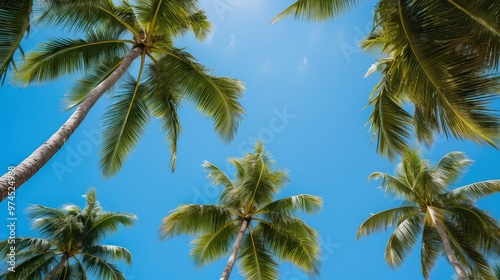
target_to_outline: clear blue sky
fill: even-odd
[[[376,154],[365,125],[371,109],[363,109],[379,76],[362,77],[374,61],[374,55],[362,53],[356,43],[370,31],[374,2],[367,3],[347,15],[328,23],[307,23],[288,19],[269,26],[270,20],[291,1],[243,0],[207,0],[201,2],[214,26],[211,38],[202,44],[190,37],[178,39],[177,46],[185,46],[205,65],[215,70],[215,74],[233,77],[244,81],[247,89],[241,101],[246,110],[246,115],[234,140],[225,146],[214,133],[211,121],[198,114],[189,103],[184,103],[181,110],[181,120],[184,130],[179,142],[178,162],[175,174],[170,173],[168,145],[157,121],[150,125],[145,136],[117,176],[104,181],[98,167],[100,146],[98,138],[100,119],[109,103],[108,99],[101,99],[75,133],[57,155],[34,177],[17,191],[18,219],[18,236],[35,236],[22,212],[30,203],[57,207],[68,202],[83,205],[82,195],[91,187],[97,188],[97,195],[106,210],[135,213],[139,218],[134,228],[123,228],[105,242],[126,247],[133,253],[133,263],[130,267],[120,264],[128,279],[218,279],[227,259],[196,270],[188,254],[190,237],[180,237],[160,242],[158,232],[161,219],[181,203],[215,203],[219,190],[211,188],[200,165],[206,159],[229,171],[226,158],[242,155],[251,148],[256,138],[261,137],[280,166],[290,171],[291,181],[279,197],[303,193],[318,195],[324,197],[324,210],[318,215],[306,217],[307,222],[321,233],[323,252],[321,279],[421,279],[419,246],[399,269],[393,270],[384,263],[384,250],[390,232],[375,235],[356,241],[356,229],[370,214],[399,204],[378,190],[379,182],[367,182],[367,176],[374,171],[392,173],[396,162],[389,162]],[[74,78],[66,77],[56,82],[24,88],[5,86],[0,89],[0,122],[3,132],[0,142],[0,169],[19,163],[48,138],[71,114],[62,111],[61,100]],[[441,135],[433,149],[423,151],[424,155],[435,162],[449,151],[460,150],[476,161],[460,184],[500,178],[499,166],[500,152],[491,148],[482,148],[467,142],[448,141]],[[285,262],[280,266],[281,280],[306,280],[307,276]],[[446,259],[441,258],[430,279],[452,279],[453,272]],[[500,194],[480,201],[479,205],[500,219]],[[41,29],[35,31],[24,45],[27,51],[48,35],[57,36]],[[0,206],[0,220],[6,221],[7,207],[3,202]],[[242,279],[236,268],[231,279]],[[1,229],[0,238],[6,238],[6,229]]]

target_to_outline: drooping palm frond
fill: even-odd
[[[20,44],[23,38],[30,30],[30,18],[33,2],[33,0],[20,0],[18,1],[3,1],[0,5],[0,21],[2,24],[0,27],[0,85],[3,85],[9,68],[13,67],[15,68],[14,58],[15,52],[19,50],[22,56],[25,56]]]
[[[239,256],[238,266],[240,273],[244,275],[245,279],[258,280],[256,279],[269,280],[278,279],[277,263],[273,258],[270,251],[266,248],[260,235],[253,234],[251,228],[249,234],[245,235],[241,244],[241,250]]]
[[[307,195],[297,195],[276,200],[266,205],[257,211],[257,213],[264,212],[276,212],[289,215],[293,215],[299,211],[303,211],[304,213],[311,214],[321,211],[323,203],[323,200],[317,196]]]
[[[238,228],[234,221],[230,221],[218,229],[214,232],[203,234],[198,237],[191,242],[191,246],[190,254],[196,266],[200,267],[215,261],[228,254],[235,239],[238,229]]]
[[[118,56],[124,56],[128,51],[126,43],[132,43],[134,41],[117,39],[114,35],[106,32],[100,33],[89,33],[85,39],[78,39],[56,38],[49,41],[38,46],[38,50],[31,52],[26,56],[26,60],[17,73],[16,80],[22,83],[42,82],[52,80],[64,75],[87,69],[94,63],[106,58],[110,58]]]
[[[195,234],[205,232],[212,233],[231,222],[233,219],[230,211],[220,206],[214,205],[199,205],[191,204],[189,205],[181,205],[170,215],[163,219],[160,230],[162,238],[171,237],[182,234]]]
[[[388,264],[392,267],[397,267],[401,265],[409,254],[417,242],[420,234],[422,230],[423,218],[418,212],[414,214],[405,216],[400,218],[398,222],[394,232],[389,239],[386,247],[385,254],[385,258]]]
[[[225,187],[226,189],[230,189],[235,187],[231,179],[220,169],[217,166],[210,162],[206,161],[204,161],[202,165],[203,169],[208,173],[207,177],[208,177],[212,185],[217,186],[217,185],[221,185]]]
[[[238,101],[242,94],[244,87],[242,83],[236,80],[229,78],[213,76],[207,69],[195,61],[193,57],[184,51],[177,49],[161,49],[167,53],[163,58],[158,61],[156,65],[158,71],[157,79],[164,81],[165,84],[178,86],[182,96],[193,102],[197,109],[203,114],[213,119],[216,131],[224,141],[230,141],[233,137],[244,111]]]
[[[118,67],[124,58],[117,56],[109,58],[105,58],[99,61],[98,65],[88,70],[83,78],[79,79],[76,83],[68,92],[65,96],[64,105],[64,109],[68,110],[73,108],[81,103],[90,93],[93,89],[111,75]],[[111,95],[114,90],[115,85],[108,90]]]
[[[283,11],[272,20],[271,24],[287,16],[292,15],[296,18],[304,19],[314,21],[323,21],[327,20],[332,19],[343,14],[352,9],[362,2],[361,0],[298,0]]]
[[[132,259],[132,255],[129,250],[123,247],[111,245],[93,245],[85,248],[85,254],[89,254],[97,257],[103,259],[107,259],[124,260],[127,264],[131,264]]]
[[[121,280],[125,280],[125,277],[122,272],[118,269],[116,265],[110,263],[100,258],[90,255],[85,255],[82,259],[82,263],[85,267],[87,271],[98,276],[99,279]]]
[[[500,192],[500,180],[493,180],[487,181],[479,182],[464,186],[453,190],[448,193],[451,196],[464,196],[474,201],[486,196],[496,193]]]
[[[150,120],[150,112],[146,102],[146,88],[140,84],[140,75],[137,81],[133,78],[129,76],[124,82],[122,94],[112,97],[116,100],[109,110],[105,114],[103,118],[103,145],[101,151],[101,165],[104,176],[110,176],[115,174],[120,170],[123,163],[128,155],[135,147],[139,141],[140,137],[145,133],[146,127]],[[141,72],[143,65],[141,63]]]
[[[467,167],[469,167],[474,162],[468,158],[464,153],[460,152],[450,152],[443,157],[436,166],[435,170],[437,178],[437,183],[445,185],[449,185],[453,183],[459,179],[458,177],[464,173],[465,173]]]
[[[412,206],[405,206],[403,207],[395,208],[387,210],[382,211],[372,215],[362,223],[362,224],[358,229],[357,238],[365,236],[375,232],[381,232],[386,230],[389,228],[397,226],[398,221],[406,216],[410,216],[420,212],[419,211],[418,207]]]
[[[436,265],[438,259],[442,256],[443,252],[443,244],[439,237],[438,233],[434,227],[424,225],[422,233],[421,252],[421,266],[422,272],[424,279],[429,279],[431,272]]]

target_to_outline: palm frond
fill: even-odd
[[[86,39],[77,39],[55,38],[38,46],[36,50],[29,53],[15,77],[16,81],[27,84],[34,82],[42,82],[52,80],[64,75],[87,69],[101,60],[108,57],[125,56],[128,50],[126,44],[129,40],[121,40],[117,39],[111,34],[89,32]]]
[[[182,234],[195,234],[204,232],[213,233],[225,225],[232,221],[232,215],[228,210],[220,206],[214,205],[201,205],[190,204],[186,205],[182,205],[175,209],[172,214],[169,215],[163,219],[160,229],[161,237],[164,238]]]
[[[198,110],[205,115],[213,119],[216,132],[226,141],[230,141],[233,137],[244,111],[238,100],[241,96],[244,88],[243,84],[239,81],[229,78],[213,76],[205,67],[195,61],[193,57],[184,51],[177,49],[161,50],[167,53],[156,65],[156,78],[168,85],[178,87],[182,96],[192,101]]]
[[[441,257],[443,253],[443,244],[435,228],[431,226],[424,226],[422,235],[421,254],[421,265],[422,273],[425,279],[429,279],[431,271],[435,266],[439,257]]]
[[[121,5],[116,6],[114,1],[106,0],[47,0],[42,2],[39,8],[39,15],[36,22],[42,22],[52,26],[56,26],[61,27],[70,31],[92,31],[105,29],[115,32],[118,36],[127,31],[131,32],[139,40],[138,30],[140,29],[135,15],[128,1],[121,1]]]
[[[146,92],[145,87],[140,84],[140,75],[137,81],[130,76],[124,82],[122,93],[113,97],[115,102],[105,114],[103,118],[103,145],[101,151],[101,168],[105,176],[111,176],[117,173],[130,152],[134,149],[140,138],[145,132],[150,119],[150,113],[145,100]]]
[[[374,232],[381,232],[386,230],[392,227],[396,227],[399,220],[405,219],[405,218],[416,214],[421,210],[415,206],[402,206],[404,207],[395,208],[387,210],[382,211],[372,215],[362,223],[358,230],[357,235],[357,239],[364,236],[368,235]]]
[[[16,268],[14,273],[7,271],[8,272],[4,275],[6,280],[32,279],[41,279],[58,263],[57,256],[54,252],[49,251],[35,255],[22,261],[21,263],[17,263]]]
[[[235,221],[231,221],[217,230],[217,231],[201,235],[191,242],[192,248],[191,246],[190,254],[193,259],[196,266],[200,267],[217,260],[226,255],[231,250],[231,246],[237,234],[239,227],[235,223]]]
[[[207,176],[210,181],[212,185],[216,186],[221,185],[228,189],[234,188],[233,182],[231,180],[221,169],[212,163],[208,161],[204,161],[202,165],[203,169],[209,174]]]
[[[362,2],[361,0],[298,0],[283,11],[272,20],[271,24],[287,16],[292,15],[296,18],[300,19],[304,19],[312,21],[323,21],[327,20],[332,19],[341,15],[352,9]]]
[[[24,57],[20,44],[23,38],[30,31],[30,17],[33,0],[20,0],[18,1],[14,1],[3,3],[0,7],[0,22],[2,22],[2,26],[0,28],[0,83],[2,86],[10,66],[15,68],[14,55],[18,49]]]
[[[45,252],[49,250],[51,246],[49,240],[40,238],[21,237],[13,239],[15,243],[16,253],[16,257],[20,257],[25,254],[24,251],[28,252],[28,254],[37,254]],[[0,242],[0,255],[1,259],[6,259],[10,251],[11,243],[9,243],[9,239]]]
[[[252,229],[249,227],[249,233],[244,236],[241,245],[239,256],[238,268],[245,279],[252,280],[271,280],[278,279],[278,273],[277,269],[278,265],[271,255],[271,253],[265,246],[260,236],[252,233]]]
[[[473,183],[465,186],[460,187],[449,192],[448,193],[449,196],[464,196],[471,200],[475,201],[486,196],[500,192],[500,180],[489,180],[491,181],[486,181]]]
[[[132,261],[132,255],[129,250],[123,247],[112,245],[93,245],[84,249],[84,254],[89,254],[97,257],[102,259],[119,260],[125,260],[126,263],[130,265]]]
[[[319,275],[320,268],[321,252],[320,244],[317,233],[315,237],[301,235],[301,232],[313,230],[312,228],[297,230],[290,230],[286,224],[271,224],[263,222],[260,222],[254,230],[254,235],[261,237],[262,241],[279,260],[284,260],[289,261],[301,268],[311,276],[314,275]]]
[[[398,222],[398,224],[394,232],[389,239],[386,247],[385,254],[385,258],[387,263],[392,267],[397,267],[401,265],[409,254],[417,242],[419,236],[422,231],[423,217],[417,213],[412,215],[403,217]]]
[[[88,95],[93,89],[111,75],[116,68],[122,63],[123,57],[113,56],[115,57],[105,58],[99,61],[97,65],[88,70],[83,78],[79,79],[75,84],[68,92],[65,96],[64,105],[65,110],[69,110],[79,105]],[[118,84],[114,84],[108,91],[109,95],[113,93],[115,86]]]
[[[450,152],[443,157],[436,166],[435,169],[438,181],[436,183],[443,185],[449,185],[455,182],[466,170],[466,168],[472,165],[473,161],[468,158],[464,153],[460,152]]]
[[[409,201],[413,202],[417,202],[418,198],[411,186],[408,186],[408,183],[400,178],[398,178],[388,174],[380,172],[373,172],[368,178],[368,180],[376,180],[382,178],[382,183],[380,187],[383,191],[389,194],[399,198],[403,198]]]
[[[95,244],[97,241],[107,237],[109,234],[117,232],[120,226],[124,226],[128,227],[132,226],[137,218],[135,215],[127,213],[119,212],[102,212],[97,215],[91,222],[86,225],[82,239],[85,244]]]
[[[149,69],[148,75],[144,84],[147,89],[146,101],[150,111],[154,114],[155,117],[159,118],[162,124],[162,128],[167,134],[167,139],[170,143],[171,159],[171,168],[173,173],[175,168],[177,155],[177,142],[182,131],[179,116],[176,110],[180,107],[180,103],[182,100],[182,96],[177,85],[165,84],[163,80],[159,79],[159,75],[154,72],[159,70],[152,64]]]
[[[98,276],[98,279],[121,280],[125,280],[125,277],[121,271],[114,265],[98,257],[90,255],[85,255],[82,259],[82,263],[86,269],[88,271]]]
[[[294,214],[299,211],[303,211],[305,213],[310,214],[319,212],[323,206],[323,201],[321,197],[304,194],[300,194],[302,195],[297,195],[276,200],[266,205],[256,212],[264,212],[269,211],[274,212],[278,212],[290,215]]]

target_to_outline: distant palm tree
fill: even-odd
[[[131,253],[125,248],[113,245],[100,245],[101,240],[117,230],[120,225],[131,226],[136,218],[135,215],[119,212],[105,212],[97,200],[95,190],[89,190],[85,196],[87,204],[83,210],[73,204],[65,205],[60,208],[52,208],[40,205],[35,205],[28,208],[29,217],[32,221],[33,228],[39,231],[42,238],[21,237],[15,239],[17,264],[14,272],[8,272],[1,275],[0,279],[48,279],[87,279],[88,274],[96,276],[100,279],[116,280],[125,278],[121,271],[114,265],[107,261],[112,260],[125,260],[127,264],[131,264]],[[8,239],[0,242],[0,253],[3,260],[7,259],[11,244]]]
[[[229,162],[236,168],[235,178],[232,180],[216,166],[207,161],[202,165],[209,173],[208,177],[214,185],[221,185],[225,187],[217,205],[198,205],[194,204],[182,205],[175,209],[172,214],[164,218],[160,230],[163,238],[184,234],[196,234],[196,239],[192,241],[191,255],[196,265],[201,266],[221,258],[230,252],[229,259],[220,279],[228,279],[236,261],[239,260],[239,266],[246,279],[278,280],[277,260],[290,261],[311,275],[319,275],[320,254],[319,234],[294,215],[298,210],[307,213],[318,212],[322,207],[322,201],[320,197],[302,194],[272,201],[274,196],[288,179],[285,171],[272,169],[273,161],[265,151],[262,142],[257,142],[254,153],[249,153],[242,158],[230,158]]]
[[[85,70],[87,74],[69,91],[68,108],[80,105],[64,125],[41,146],[14,169],[14,181],[16,188],[28,180],[58,151],[84,119],[91,108],[102,95],[118,82],[136,58],[141,58],[136,77],[125,75],[121,92],[112,97],[113,103],[105,114],[103,124],[103,142],[101,164],[104,175],[111,176],[119,171],[128,154],[134,149],[152,116],[159,118],[171,144],[172,170],[175,166],[177,143],[181,128],[177,110],[183,98],[191,101],[201,113],[213,119],[215,124],[215,129],[224,140],[231,141],[244,111],[238,101],[244,88],[242,82],[229,78],[213,76],[210,71],[196,61],[194,57],[173,45],[174,38],[191,30],[200,39],[208,35],[210,26],[203,11],[199,10],[196,0],[176,0],[172,1],[152,0],[136,1],[134,6],[126,0],[121,1],[119,5],[110,0],[45,0],[47,9],[40,16],[39,20],[85,33],[85,39],[54,38],[27,54],[25,62],[16,74],[17,80],[25,84],[53,80],[63,75]],[[0,177],[0,201],[6,198],[9,185],[9,174]]]
[[[436,166],[432,167],[428,161],[421,158],[417,151],[408,151],[403,157],[395,176],[378,172],[372,174],[369,178],[383,178],[382,189],[389,194],[394,196],[402,201],[401,206],[371,215],[358,229],[357,238],[394,227],[395,229],[388,242],[385,253],[385,258],[388,264],[393,267],[399,266],[410,252],[417,242],[418,236],[422,234],[421,255],[422,271],[424,278],[428,279],[431,271],[437,260],[444,252],[460,279],[467,279],[467,273],[490,279],[492,277],[485,254],[500,254],[500,247],[499,224],[489,213],[478,208],[475,204],[476,200],[485,196],[500,192],[500,180],[484,181],[449,190],[448,186],[452,185],[472,162],[462,152],[453,152],[444,156]]]
[[[500,56],[500,0],[421,0],[417,1],[401,0],[379,0],[375,8],[374,28],[362,45],[367,48],[380,50],[384,56],[369,71],[381,70],[382,78],[370,96],[369,104],[374,106],[369,120],[373,134],[373,138],[377,137],[377,151],[392,158],[405,152],[408,141],[414,133],[418,140],[428,145],[433,144],[435,132],[496,147],[500,129],[500,119],[497,114],[491,107],[493,100],[498,100],[500,78],[498,71]],[[364,1],[358,0],[298,0],[276,17],[274,21],[288,15],[305,19],[323,21],[342,15]],[[407,103],[412,105],[409,110],[403,106]]]

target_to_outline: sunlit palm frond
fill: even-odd
[[[449,185],[457,181],[461,175],[465,173],[467,167],[469,167],[474,162],[468,158],[464,153],[460,152],[450,152],[443,157],[436,166],[434,170],[435,170],[437,178],[437,183],[445,185]]]
[[[413,214],[404,216],[400,218],[394,232],[389,239],[386,247],[385,254],[385,258],[388,264],[392,267],[397,267],[401,265],[409,254],[417,242],[419,236],[422,231],[423,217],[418,213]]]
[[[98,276],[98,279],[121,280],[125,280],[125,277],[122,272],[118,269],[116,265],[109,263],[103,259],[95,256],[89,255],[85,255],[82,259],[82,263],[88,272]]]
[[[42,279],[58,261],[57,256],[54,252],[49,251],[43,253],[37,254],[25,259],[21,262],[16,263],[16,267],[14,273],[8,271],[4,275],[6,280],[32,279]]]
[[[203,234],[198,237],[191,242],[191,246],[190,254],[196,266],[200,267],[217,260],[228,254],[234,241],[239,228],[235,223],[235,221],[231,221],[222,226],[214,232]]]
[[[250,228],[250,233],[244,236],[241,245],[238,266],[240,273],[244,275],[245,279],[254,280],[271,280],[278,279],[278,271],[277,269],[278,265],[272,257],[271,253],[264,245],[260,235],[253,234]]]
[[[150,114],[149,109],[146,104],[146,88],[140,84],[140,82],[129,76],[124,82],[122,93],[113,97],[115,102],[105,114],[103,118],[103,145],[101,151],[101,166],[104,176],[110,176],[116,174],[121,168],[126,158],[135,147],[139,141],[140,137],[145,133],[146,127],[150,120]]]
[[[121,63],[123,59],[123,57],[114,56],[116,57],[105,58],[99,61],[98,64],[87,71],[84,77],[79,79],[75,84],[67,93],[65,96],[64,104],[64,108],[67,110],[71,109],[80,104],[88,95],[94,88],[111,75]],[[109,94],[112,94],[114,90],[116,84],[107,90]]]
[[[304,194],[284,198],[282,199],[276,200],[266,205],[256,212],[267,212],[265,211],[277,212],[290,215],[294,214],[299,211],[309,214],[320,212],[323,206],[323,201],[321,197]]]
[[[395,196],[399,198],[403,198],[409,201],[415,202],[419,200],[412,186],[408,186],[408,183],[400,178],[398,178],[388,174],[379,172],[373,172],[368,178],[368,180],[376,180],[381,178],[383,180],[380,188],[385,192],[390,195]]]
[[[176,166],[177,150],[177,142],[180,136],[182,129],[178,113],[178,109],[182,100],[182,96],[178,86],[174,84],[165,83],[165,80],[160,79],[161,75],[157,75],[159,70],[155,65],[150,65],[146,80],[144,84],[147,90],[146,99],[149,109],[154,116],[160,119],[162,124],[162,128],[167,134],[167,139],[170,143],[171,161],[171,168],[173,172]]]
[[[332,19],[343,14],[352,9],[362,2],[361,0],[298,0],[283,11],[272,20],[271,24],[287,16],[292,15],[296,18],[304,19],[314,21],[323,21],[327,20]]]
[[[464,196],[474,201],[489,195],[500,192],[500,180],[489,180],[491,181],[486,181],[474,183],[464,186],[458,188],[450,191],[448,194],[450,196]]]
[[[429,279],[432,270],[435,266],[439,257],[441,257],[443,253],[443,245],[435,228],[431,226],[424,226],[422,234],[421,255],[421,265],[422,273],[425,279]]]
[[[17,73],[15,79],[22,83],[42,82],[55,79],[63,75],[70,74],[83,69],[89,69],[90,66],[107,57],[125,56],[128,51],[126,44],[127,40],[116,39],[112,34],[96,33],[89,33],[86,39],[77,39],[55,38],[38,46],[36,50],[29,53],[26,57],[25,61]]]
[[[318,234],[312,238],[309,236],[302,235],[301,232],[308,231],[312,229],[290,230],[287,225],[277,224],[272,224],[261,222],[256,227],[254,233],[262,238],[263,243],[267,245],[271,252],[280,260],[290,261],[305,271],[310,275],[319,275],[320,268],[321,250],[319,245]]]
[[[95,245],[84,248],[84,254],[89,254],[97,257],[103,259],[125,260],[126,264],[131,264],[132,260],[132,255],[129,250],[123,247],[112,245]]]
[[[33,0],[21,0],[17,1],[3,2],[0,6],[0,21],[2,24],[0,27],[0,85],[4,83],[7,71],[11,66],[15,67],[14,56],[17,50],[20,50],[21,55],[24,55],[20,44],[23,38],[30,31],[30,18],[33,2]]]
[[[232,215],[228,210],[220,206],[214,205],[200,205],[191,204],[187,205],[182,205],[175,209],[173,213],[163,219],[161,224],[160,231],[162,238],[171,237],[183,234],[195,234],[205,232],[213,233],[225,225],[232,221]]]
[[[395,208],[387,210],[382,211],[372,215],[362,223],[362,224],[358,229],[357,238],[365,236],[375,232],[381,232],[386,230],[392,227],[396,227],[399,220],[407,216],[411,216],[419,213],[419,208],[415,206],[402,206],[404,207]]]
[[[232,139],[244,112],[238,100],[241,96],[244,88],[243,84],[239,81],[229,78],[213,76],[207,69],[195,61],[193,57],[184,51],[175,49],[167,50],[169,52],[155,65],[158,69],[158,79],[163,80],[165,84],[178,86],[183,96],[192,101],[198,110],[205,115],[213,119],[216,132],[221,136],[223,140],[228,141]]]
[[[94,244],[102,239],[107,237],[110,234],[117,232],[120,226],[124,226],[128,227],[132,226],[137,218],[135,215],[127,213],[119,212],[103,212],[96,214],[95,212],[96,217],[91,220],[90,222],[85,224],[86,226],[82,239],[85,244]]]
[[[212,185],[216,186],[221,185],[228,189],[234,188],[234,185],[230,178],[218,167],[212,163],[208,161],[204,161],[202,165],[203,169],[208,173],[207,177],[208,177]]]

